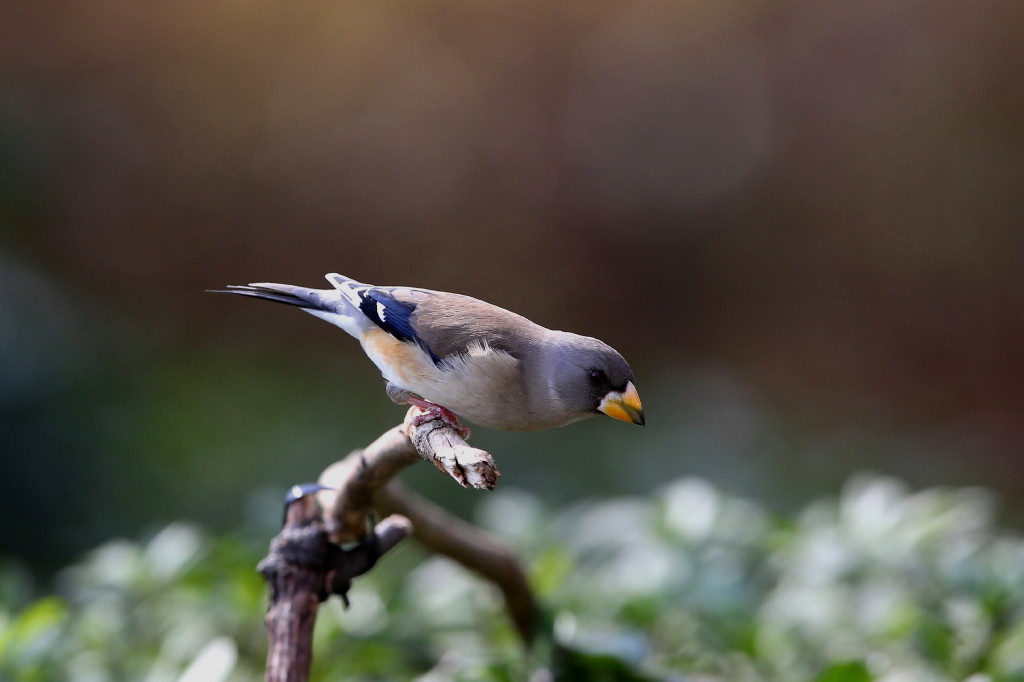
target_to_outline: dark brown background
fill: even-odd
[[[72,546],[164,516],[191,515],[232,523],[253,487],[289,484],[398,419],[356,345],[320,323],[284,311],[201,293],[206,288],[263,279],[315,285],[332,269],[374,283],[419,285],[477,295],[553,326],[598,335],[619,348],[636,367],[651,426],[641,432],[604,424],[487,443],[548,454],[505,461],[506,480],[556,496],[642,492],[662,479],[695,472],[773,503],[831,491],[846,476],[865,467],[898,473],[916,484],[989,484],[1012,506],[1024,490],[1024,322],[1024,4],[1007,2],[942,3],[922,0],[699,2],[268,2],[53,1],[10,6],[0,27],[0,221],[6,316],[3,482],[9,503],[44,493],[59,469],[90,485],[64,485],[89,529],[64,524]],[[555,454],[593,458],[593,480],[561,482]],[[265,468],[292,447],[310,453],[302,468]],[[25,529],[7,532],[10,551],[31,553]],[[356,411],[356,432],[330,430]],[[654,461],[631,485],[621,476]]]

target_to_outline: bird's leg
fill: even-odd
[[[460,423],[457,416],[445,407],[425,400],[399,387],[388,381],[386,392],[389,398],[397,404],[409,404],[420,408],[421,413],[414,415],[412,423],[415,427],[434,419],[439,419],[456,430],[464,440],[469,438],[471,430]]]
[[[408,403],[420,408],[421,412],[413,416],[412,423],[415,427],[433,419],[438,418],[457,431],[459,435],[463,440],[467,440],[471,434],[471,429],[459,422],[457,415],[442,406],[414,397],[410,397]]]

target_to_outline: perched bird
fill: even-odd
[[[458,422],[458,416],[478,425],[499,430],[528,431],[558,427],[599,413],[643,426],[645,419],[630,367],[618,352],[595,338],[547,329],[517,314],[468,296],[403,286],[371,286],[332,272],[325,277],[334,288],[316,289],[278,283],[252,283],[217,291],[294,305],[345,330],[360,341],[363,349],[387,380],[386,394],[396,403],[417,405],[429,415],[442,418],[465,434],[469,431]]]

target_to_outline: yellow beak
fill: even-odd
[[[643,426],[645,422],[642,405],[635,387],[631,381],[623,392],[611,391],[601,401],[597,410],[613,418]]]

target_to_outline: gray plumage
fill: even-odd
[[[326,277],[334,289],[315,289],[275,283],[259,283],[230,287],[222,291],[293,305],[338,326],[360,341],[364,350],[388,381],[388,394],[397,402],[416,402],[415,395],[475,424],[501,430],[526,431],[558,427],[601,412],[643,425],[643,413],[633,383],[633,372],[619,353],[596,338],[548,329],[512,312],[468,296],[409,287],[379,287],[362,284],[333,272]]]

